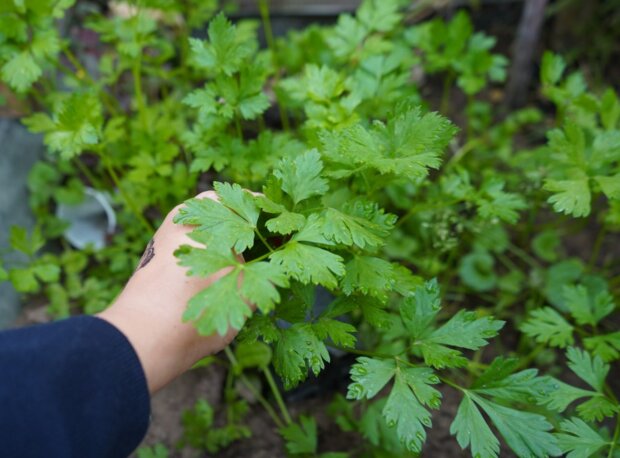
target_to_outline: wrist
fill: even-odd
[[[144,314],[145,307],[139,308],[134,304],[123,304],[120,299],[106,310],[96,316],[107,321],[121,331],[127,338],[133,347],[139,359],[146,376],[148,387],[151,394],[157,391],[191,367],[194,362],[190,344],[185,337],[187,332],[179,332],[179,328],[185,325],[179,321],[177,325],[171,324],[169,320],[159,314],[156,308],[152,309],[152,313]]]

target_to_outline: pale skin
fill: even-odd
[[[182,206],[178,206],[169,213],[153,237],[152,250],[147,249],[137,269],[113,304],[97,316],[112,324],[126,336],[136,351],[145,373],[149,390],[153,394],[193,366],[198,360],[224,349],[237,334],[232,328],[226,335],[200,336],[192,324],[183,322],[182,316],[189,299],[227,273],[226,268],[207,278],[188,277],[186,268],[178,265],[173,253],[182,244],[196,244],[187,236],[193,227],[175,224],[172,220]],[[216,194],[211,190],[196,196],[217,200]]]

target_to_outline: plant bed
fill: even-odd
[[[89,15],[74,33],[89,40],[61,41],[54,18],[61,18],[70,2],[4,5],[3,15],[14,22],[0,42],[1,79],[33,109],[22,121],[33,132],[41,133],[50,152],[30,173],[30,204],[39,222],[34,232],[14,227],[9,241],[28,261],[0,271],[22,293],[44,298],[53,317],[99,312],[111,302],[133,270],[152,233],[170,209],[185,200],[174,221],[194,227],[191,236],[200,246],[180,246],[175,255],[191,276],[208,276],[226,267],[231,271],[189,301],[185,316],[204,336],[239,329],[237,341],[154,399],[155,421],[139,458],[203,454],[219,456],[385,457],[430,456],[617,456],[620,431],[618,389],[611,367],[620,357],[617,305],[620,288],[617,246],[620,223],[620,101],[612,88],[589,86],[585,76],[549,50],[541,59],[538,105],[510,112],[501,106],[508,59],[494,50],[495,38],[475,30],[466,10],[416,23],[405,1],[365,0],[354,14],[342,14],[334,25],[312,25],[277,38],[272,35],[267,2],[259,2],[266,49],[259,46],[258,20],[229,21],[214,2],[156,2]],[[74,249],[62,238],[67,226],[55,214],[56,206],[80,203],[86,186],[111,194],[116,211],[117,229],[104,248]],[[187,198],[205,189],[214,189],[220,201]],[[207,21],[206,33],[192,34]]]

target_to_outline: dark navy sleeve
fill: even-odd
[[[53,323],[0,332],[0,456],[15,458],[57,457],[62,458],[125,458],[139,445],[146,432],[150,414],[150,400],[144,373],[136,353],[126,337],[114,326],[96,317],[80,316]]]

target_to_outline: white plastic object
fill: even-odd
[[[101,192],[89,187],[84,187],[84,200],[76,205],[58,204],[56,211],[57,217],[68,222],[69,226],[65,231],[63,235],[71,245],[79,249],[83,249],[89,245],[96,249],[100,249],[106,246],[107,242],[107,236],[115,232],[116,224],[116,214],[111,204],[111,200],[108,194]]]

